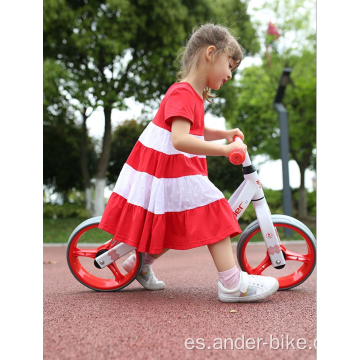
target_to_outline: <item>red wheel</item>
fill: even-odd
[[[92,290],[105,292],[112,291],[116,291],[124,288],[132,282],[140,272],[143,261],[143,254],[135,250],[125,255],[103,269],[96,267],[93,260],[102,253],[114,247],[118,242],[110,240],[104,243],[112,235],[98,228],[98,224],[100,223],[101,217],[94,217],[83,222],[74,230],[69,239],[67,250],[67,260],[70,270],[76,279],[81,283]],[[130,254],[135,252],[136,256],[136,262],[133,268],[127,273],[123,268],[121,264],[127,259]],[[97,244],[105,243],[101,245]]]
[[[274,268],[271,262],[261,233],[259,224],[257,220],[248,226],[241,235],[237,247],[237,256],[239,264],[242,270],[250,274],[276,277],[279,283],[279,290],[287,290],[295,287],[301,284],[310,276],[314,269],[316,264],[316,250],[315,239],[312,233],[305,225],[293,218],[283,215],[273,215],[272,218],[274,225],[281,239],[284,241],[284,227],[293,230],[293,239],[297,240],[280,244],[285,258],[286,264],[284,268],[279,270]]]

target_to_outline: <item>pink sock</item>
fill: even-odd
[[[142,264],[146,265],[153,264],[156,259],[152,257],[147,253],[145,253],[145,256],[144,263]]]
[[[224,286],[229,290],[233,289],[238,285],[239,281],[240,274],[239,270],[235,265],[234,267],[228,270],[220,272],[218,272],[219,278],[219,279]]]

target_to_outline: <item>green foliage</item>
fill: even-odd
[[[280,34],[280,38],[274,42],[276,51],[281,53],[283,59],[292,54],[300,54],[305,51],[314,49],[316,42],[316,0],[268,0],[263,3],[261,8],[254,8],[255,11],[262,11],[270,16],[269,17],[276,26]],[[291,36],[287,36],[290,31],[293,35]],[[263,37],[264,39],[267,33],[263,33]]]
[[[67,191],[74,187],[80,190],[84,189],[84,185],[82,177],[80,162],[80,154],[81,128],[75,124],[74,119],[63,111],[59,112],[57,115],[53,115],[47,111],[44,112],[43,141],[44,154],[43,157],[43,185],[54,187],[54,191],[60,192]],[[95,172],[96,157],[94,141],[88,136],[87,151],[88,161],[90,174],[93,176]]]
[[[238,127],[245,133],[245,141],[252,155],[261,154],[268,154],[271,159],[278,159],[280,155],[280,133],[277,113],[273,107],[273,102],[282,70],[283,64],[276,61],[277,57],[273,56],[273,67],[269,68],[266,63],[260,66],[251,66],[243,70],[240,88],[241,94],[238,100],[238,113],[229,119],[229,126]],[[291,61],[292,69],[291,78],[296,87],[287,86],[283,102],[288,112],[288,117],[291,157],[298,162],[310,163],[316,143],[316,58],[315,53],[304,52],[300,57],[293,56]]]
[[[307,203],[308,213],[311,217],[312,216],[316,217],[316,191],[312,191],[312,192],[307,193]]]
[[[253,19],[251,26],[258,30],[259,38],[253,46],[257,46],[258,41],[263,44],[261,51],[261,55],[266,66],[269,67],[268,60],[265,54],[265,45],[266,31],[263,31],[267,26],[270,19],[276,26],[280,33],[280,37],[269,50],[273,67],[274,66],[280,65],[281,69],[284,67],[291,67],[292,57],[296,56],[299,57],[304,52],[308,52],[313,53],[316,46],[316,20],[315,16],[316,10],[316,2],[313,0],[285,0],[277,1],[271,0],[265,2],[261,9],[253,8],[270,16],[263,23]],[[235,123],[235,127],[241,126],[237,119],[238,113],[241,109],[237,103],[238,96],[245,89],[241,87],[242,80],[235,80],[236,74],[234,74],[233,79],[229,82],[216,93],[220,98],[213,100],[217,105],[208,105],[206,109],[218,116],[224,116],[229,126]],[[261,71],[257,75],[254,80],[253,87],[249,88],[249,97],[260,97],[263,91],[257,92],[257,86],[263,84],[265,88],[266,82]],[[246,29],[242,29],[240,36],[239,43],[245,47],[245,57],[249,56],[246,42],[243,35],[247,33]],[[276,91],[280,73],[276,71],[276,87],[272,91]],[[265,103],[260,111],[267,111]],[[271,102],[276,94],[275,93],[271,94]],[[273,111],[272,105],[267,109],[271,112]],[[313,79],[317,75],[313,72]],[[228,15],[232,12],[228,10]],[[258,36],[251,35],[254,38]],[[239,74],[242,75],[243,71]]]
[[[273,190],[264,188],[265,197],[269,207],[272,214],[283,214],[282,199],[282,190]],[[307,192],[307,200],[308,213],[312,216],[316,217],[316,190],[311,192]],[[248,224],[257,219],[255,212],[254,207],[250,204],[243,215],[242,215],[239,222]],[[295,189],[292,194],[293,200],[293,216],[297,218],[297,212],[299,200],[299,189]],[[224,190],[223,192],[226,199],[229,200],[233,192],[233,191]]]
[[[80,165],[80,149],[82,132],[81,128],[76,121],[76,115],[68,100],[60,91],[61,79],[68,79],[68,73],[57,63],[50,59],[44,59],[43,87],[43,146],[44,150],[43,161],[43,184],[49,187],[53,187],[55,192],[61,192],[66,193],[75,186],[78,189],[84,189],[84,185]],[[96,155],[94,141],[88,135],[87,140],[87,151],[89,172],[92,177],[95,173]]]
[[[315,190],[311,192],[307,192],[307,198],[306,196],[307,202],[307,207],[308,215],[315,217],[316,217],[316,190]],[[299,206],[299,189],[295,189],[292,191],[293,205],[294,209],[293,210],[295,216],[297,216],[297,210]]]
[[[56,186],[57,190],[66,191],[70,187],[83,188],[79,161],[81,134],[77,128],[75,118],[80,114],[76,110],[87,115],[99,106],[109,109],[117,108],[121,110],[128,109],[125,100],[130,97],[150,107],[156,107],[160,102],[160,97],[176,79],[176,73],[179,69],[176,60],[179,50],[185,43],[195,25],[211,21],[232,27],[237,36],[242,36],[242,45],[246,48],[249,55],[257,52],[259,48],[255,31],[246,12],[246,4],[233,0],[192,0],[176,1],[111,0],[105,1],[44,0],[44,85],[44,136],[47,140],[44,144],[46,158],[44,162],[44,183]],[[138,133],[135,125],[133,135],[125,134],[119,144],[117,133],[113,141],[118,148],[111,150],[103,143],[103,158],[111,151],[110,166],[108,170],[109,183],[113,182],[130,152]],[[88,139],[89,147],[88,152],[90,177],[95,176],[95,164],[92,160],[93,145]]]
[[[44,57],[55,59],[70,75],[70,81],[62,85],[71,92],[71,96],[82,101],[84,93],[96,100],[97,105],[116,107],[120,109],[126,109],[125,99],[134,96],[137,101],[150,103],[150,100],[157,100],[175,80],[177,69],[175,63],[179,49],[184,45],[194,26],[209,21],[217,21],[225,25],[231,25],[235,32],[243,38],[243,45],[250,55],[260,49],[256,37],[256,33],[246,12],[246,4],[233,0],[199,0],[185,1],[171,0],[165,1],[121,0],[80,2],[71,0],[44,0],[44,11],[47,15],[44,19]],[[124,59],[128,54],[132,56],[125,67]]]
[[[74,187],[83,188],[80,164],[80,152],[79,139],[81,139],[81,129],[75,125],[74,121],[61,112],[60,114],[52,117],[53,121],[44,124],[43,131],[43,145],[44,149],[43,164],[43,184],[47,186],[51,186],[55,187],[55,191],[62,192]],[[44,116],[46,119],[46,112]]]
[[[236,166],[230,163],[229,158],[222,156],[207,156],[208,177],[214,184],[218,188],[222,191],[227,190],[233,192],[236,190],[240,183],[244,180],[241,166]]]
[[[265,197],[270,208],[272,213],[277,214],[281,214],[283,213],[282,204],[282,191],[280,190],[276,190],[266,189],[265,187],[264,191]]]
[[[228,120],[228,126],[235,128],[239,127],[245,135],[245,140],[251,155],[266,154],[272,159],[280,159],[280,132],[278,114],[272,106],[284,66],[291,67],[292,71],[290,77],[292,82],[288,85],[282,102],[287,110],[288,118],[290,160],[294,159],[299,166],[301,178],[300,185],[304,189],[304,175],[307,168],[315,169],[316,163],[316,52],[304,50],[300,56],[290,54],[286,59],[285,65],[279,54],[272,54],[273,67],[269,67],[266,61],[260,66],[255,65],[244,69],[240,85],[241,94],[238,100],[238,110]],[[300,208],[302,217],[306,217],[305,199],[302,199]]]
[[[68,73],[64,70],[60,64],[53,59],[44,59],[43,64],[43,95],[44,93],[43,101],[43,105],[45,110],[50,106],[54,106],[52,113],[56,113],[56,110],[60,108],[65,108],[69,105],[66,100],[61,93],[59,88],[61,87],[60,79],[64,79],[69,80]]]
[[[78,218],[90,218],[90,213],[82,206],[78,204],[72,203],[65,203],[62,205],[46,203],[43,206],[43,217],[47,219],[51,219]]]

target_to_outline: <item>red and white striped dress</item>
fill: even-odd
[[[183,116],[192,122],[190,134],[199,139],[204,140],[204,101],[188,82],[178,82],[170,86],[155,117],[148,125],[140,136],[122,169],[113,191],[109,199],[98,227],[114,235],[114,239],[135,247],[138,251],[153,254],[161,253],[164,248],[184,250],[214,243],[222,240],[228,236],[233,237],[242,233],[238,222],[223,194],[208,178],[206,156],[190,154],[176,150],[173,146],[171,138],[171,124],[173,116]]]

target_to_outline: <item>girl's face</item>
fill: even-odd
[[[213,70],[208,76],[208,86],[214,90],[218,90],[224,83],[232,78],[232,71],[236,65],[235,61],[229,57],[226,53],[222,53],[219,57],[214,64]]]

